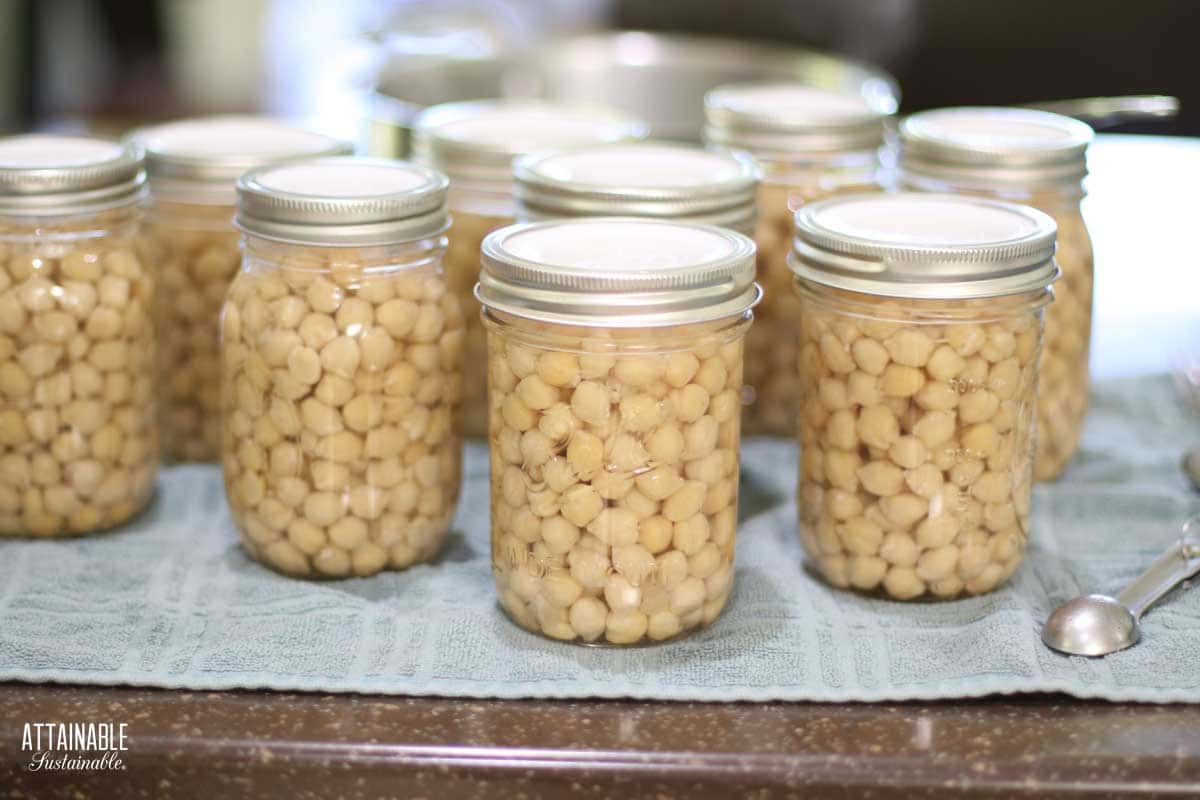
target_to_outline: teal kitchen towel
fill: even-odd
[[[675,643],[630,649],[586,648],[540,639],[509,624],[496,605],[489,563],[485,448],[476,443],[468,448],[464,492],[451,539],[436,563],[363,579],[314,583],[280,577],[245,557],[229,519],[217,467],[183,466],[163,470],[156,501],[148,512],[122,530],[72,541],[0,541],[0,680],[212,689],[250,688],[473,697],[612,697],[720,701],[813,700],[859,701],[973,697],[1000,693],[1053,691],[1112,700],[1200,702],[1200,590],[1178,592],[1146,617],[1142,644],[1103,660],[1062,657],[1039,644],[1040,623],[1056,604],[1083,591],[1115,592],[1178,536],[1179,523],[1200,505],[1177,466],[1186,444],[1200,444],[1200,420],[1178,402],[1166,377],[1106,383],[1095,394],[1081,452],[1061,483],[1036,489],[1031,550],[1010,584],[991,595],[952,602],[898,603],[829,588],[804,568],[794,523],[795,446],[783,440],[745,442],[735,594],[725,614],[710,628]]]

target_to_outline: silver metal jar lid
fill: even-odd
[[[512,225],[493,232],[482,241],[482,272],[474,294],[486,308],[541,322],[600,327],[659,327],[712,321],[743,314],[757,302],[762,292],[755,282],[755,245],[748,237],[725,228],[681,222],[624,217],[599,217]]]
[[[131,143],[124,144],[90,137],[47,134],[29,134],[0,138],[0,214],[19,216],[45,216],[92,213],[136,202],[144,195],[145,174],[143,170],[144,156],[141,146]]]
[[[246,234],[286,243],[323,246],[368,246],[400,243],[440,234],[449,226],[445,202],[448,180],[441,173],[409,162],[352,157],[333,157],[283,162],[254,169],[237,180],[238,197],[235,224]]]
[[[823,157],[839,153],[869,150],[880,147],[884,141],[884,121],[895,109],[881,107],[859,94],[834,91],[797,83],[750,82],[724,85],[713,89],[705,96],[705,140],[712,144],[748,151],[757,156],[766,158]]]
[[[146,166],[153,195],[164,199],[202,204],[231,205],[236,201],[235,180],[247,170],[269,163],[283,160],[350,154],[353,148],[347,143],[267,117],[244,115],[219,115],[174,121],[133,131],[128,138],[142,145],[146,153]]]
[[[525,218],[553,218],[587,216],[632,216],[679,219],[740,229],[751,229],[755,221],[756,191],[760,173],[753,160],[744,154],[712,151],[694,146],[653,142],[642,142],[600,146],[520,157],[514,162],[515,192]]]
[[[974,299],[1016,294],[1046,288],[1060,273],[1054,262],[1056,225],[1048,215],[1027,206],[959,195],[906,192],[891,194],[846,195],[806,204],[795,213],[796,237],[789,263],[794,273],[806,281],[865,294],[914,299]]]
[[[528,153],[637,140],[645,137],[648,129],[644,123],[622,112],[598,106],[561,104],[534,100],[505,100],[501,99],[450,103],[434,106],[420,113],[413,122],[413,160],[443,171],[454,181],[490,183],[505,186],[511,185],[513,158]]]
[[[900,124],[901,153],[900,168],[904,176],[930,178],[983,188],[1037,186],[1081,181],[1086,175],[1086,150],[1093,137],[1092,128],[1076,119],[1044,111],[1014,108],[963,107],[933,110],[908,116]]]

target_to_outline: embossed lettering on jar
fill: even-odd
[[[913,114],[901,124],[902,151],[900,180],[905,189],[970,194],[1029,204],[1051,215],[1059,226],[1056,259],[1063,273],[1055,288],[1056,302],[1047,310],[1039,389],[1036,479],[1049,480],[1059,477],[1077,449],[1089,398],[1089,361],[1094,271],[1091,241],[1080,210],[1086,166],[1086,149],[1092,138],[1092,130],[1082,122],[1059,115],[1026,109],[996,108],[951,108]]]
[[[219,316],[226,292],[240,265],[239,234],[233,225],[236,179],[250,168],[281,159],[349,153],[348,146],[328,137],[298,129],[269,118],[246,116],[216,116],[176,121],[135,131],[130,138],[146,149],[151,202],[142,237],[143,259],[154,271],[159,289],[155,306],[159,369],[157,385],[160,397],[164,456],[173,460],[217,461],[221,447]]]
[[[755,82],[718,87],[707,94],[705,139],[714,146],[751,153],[762,169],[755,237],[758,249],[758,279],[764,290],[763,302],[757,307],[755,327],[748,335],[746,379],[752,397],[743,417],[747,433],[786,435],[795,434],[794,398],[798,387],[796,369],[799,303],[791,289],[792,277],[787,262],[793,232],[792,213],[804,203],[840,194],[883,191],[881,156],[884,143],[884,119],[894,110],[894,100],[834,92],[802,84]]]
[[[1049,286],[1059,273],[1053,261],[1055,225],[1048,216],[1031,208],[971,198],[906,193],[822,201],[799,210],[793,267],[802,310],[799,407],[801,459],[798,492],[800,531],[805,553],[829,583],[906,600],[926,596],[948,598],[989,592],[1009,578],[1021,561],[1030,533],[1038,360],[1042,340],[1044,307],[1053,298]]]
[[[487,234],[515,220],[512,177],[513,159],[524,154],[635,140],[645,136],[647,126],[619,111],[596,107],[527,100],[486,100],[443,104],[424,110],[413,122],[413,160],[444,172],[452,181],[448,201],[453,218],[445,262],[448,284],[460,299],[467,325],[465,365],[464,430],[467,436],[487,436],[485,333],[479,321],[479,306],[472,293],[479,276],[481,243]]]
[[[511,226],[486,238],[478,296],[483,305],[488,342],[493,570],[502,607],[519,626],[546,636],[570,642],[622,645],[669,640],[713,622],[727,603],[733,585],[743,341],[759,291],[753,282],[754,246],[745,236],[717,227],[632,219],[603,218]]]
[[[142,151],[136,146],[80,137],[31,135],[0,139],[0,399],[0,535],[54,536],[80,534],[108,528],[128,520],[151,500],[158,464],[158,438],[154,394],[154,336],[151,320],[154,283],[137,251],[137,232],[145,193]]]
[[[288,163],[254,170],[239,180],[238,226],[245,232],[245,261],[229,292],[222,319],[223,464],[227,496],[247,553],[286,574],[317,578],[361,576],[429,561],[439,550],[453,515],[460,485],[463,315],[440,270],[446,223],[444,175],[414,165],[352,158],[332,158]]]

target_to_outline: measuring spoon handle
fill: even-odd
[[[1183,581],[1200,572],[1200,547],[1181,540],[1155,561],[1127,587],[1117,594],[1115,599],[1129,609],[1135,619],[1139,618],[1156,602]]]

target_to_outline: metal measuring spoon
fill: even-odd
[[[1126,588],[1113,597],[1095,594],[1075,598],[1062,605],[1051,614],[1042,631],[1042,641],[1050,648],[1070,655],[1103,656],[1134,645],[1140,638],[1139,620],[1146,610],[1180,583],[1200,572],[1200,545],[1188,541],[1189,529],[1200,524],[1200,515],[1188,520],[1183,526],[1181,539]]]

